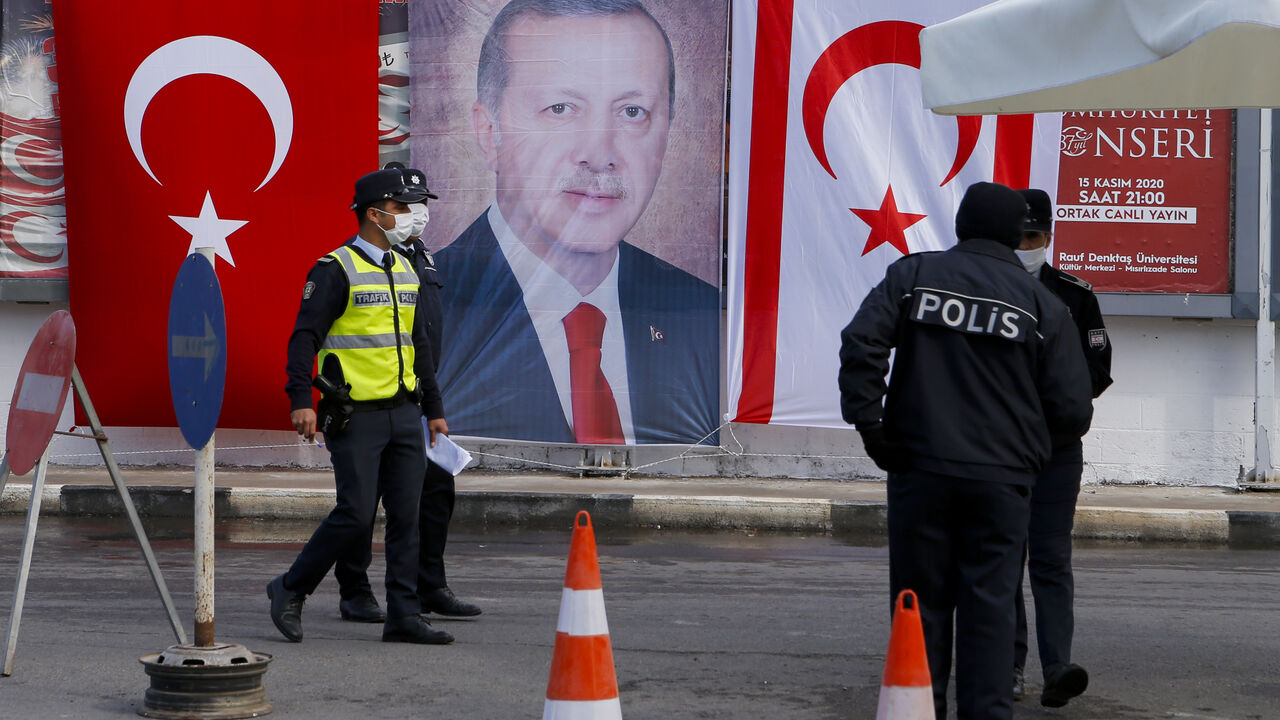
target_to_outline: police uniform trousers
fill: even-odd
[[[337,503],[327,518],[321,523],[285,575],[284,588],[293,592],[311,594],[340,557],[361,543],[369,548],[369,533],[375,517],[379,496],[386,511],[386,599],[388,616],[393,619],[420,613],[417,594],[418,512],[425,462],[421,412],[417,404],[407,401],[392,409],[354,411],[345,430],[335,436],[326,438],[335,474]]]
[[[1018,485],[969,479],[916,470],[888,475],[888,517],[891,600],[903,589],[915,590],[919,602],[932,681],[937,720],[946,719],[946,690],[950,674],[954,638],[957,717],[961,720],[1007,720],[1012,717],[1012,687],[1009,669],[1013,663],[1014,615],[1008,608],[1014,602],[1029,514],[1029,487]]]
[[[1082,445],[1077,443],[1056,451],[1037,479],[1031,497],[1027,547],[1024,551],[1035,605],[1038,650],[1045,677],[1057,666],[1070,663],[1074,623],[1073,601],[1074,585],[1071,563],[1073,523],[1083,468]],[[1015,645],[1015,668],[1024,668],[1028,651],[1026,610],[1020,573],[1016,603],[1017,631]]]
[[[447,586],[443,559],[449,527],[455,504],[455,478],[446,470],[428,459],[419,508],[419,557],[417,586],[419,594]],[[335,576],[339,583],[342,598],[348,600],[372,591],[366,572],[372,560],[371,542],[364,542],[361,546],[363,550],[353,547],[353,551],[340,557],[335,568]],[[372,526],[367,536],[372,541]]]

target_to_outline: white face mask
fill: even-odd
[[[383,214],[391,216],[395,221],[395,227],[389,230],[385,228],[380,228],[391,245],[396,245],[404,242],[411,236],[414,220],[414,213],[392,214],[377,208],[372,209]]]
[[[410,237],[420,237],[429,221],[429,211],[428,206],[424,203],[416,203],[409,206],[413,216],[413,222]]]
[[[1046,262],[1046,245],[1038,248],[1027,250],[1015,249],[1015,252],[1027,273],[1036,274]]]

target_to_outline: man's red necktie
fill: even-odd
[[[606,318],[598,308],[587,303],[580,303],[563,318],[570,358],[571,401],[575,439],[577,443],[596,444],[621,444],[625,442],[616,402],[608,382],[601,368],[601,346]]]

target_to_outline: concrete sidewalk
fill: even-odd
[[[502,526],[552,530],[569,527],[577,510],[590,510],[596,525],[700,530],[781,531],[829,534],[874,542],[885,538],[886,496],[884,482],[788,479],[723,478],[575,477],[551,473],[507,473],[467,471],[457,479],[456,525],[474,527]],[[1280,492],[1239,492],[1232,489],[1153,486],[1085,486],[1079,500],[1075,531],[1078,538],[1114,541],[1161,541],[1224,544],[1236,547],[1280,547]],[[334,492],[331,472],[309,470],[217,470],[216,513],[219,518],[257,518],[320,521],[332,508]],[[122,506],[104,468],[50,468],[41,505],[42,514],[99,515],[123,514]],[[191,517],[193,472],[190,468],[136,468],[122,471],[134,502],[142,516]],[[0,499],[0,513],[26,512],[31,475],[10,479]]]

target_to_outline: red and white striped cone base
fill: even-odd
[[[581,510],[575,520],[543,716],[543,720],[622,720],[594,535],[589,514]]]
[[[917,597],[912,590],[902,590],[897,598],[879,701],[876,720],[934,720],[935,716],[932,685]]]

